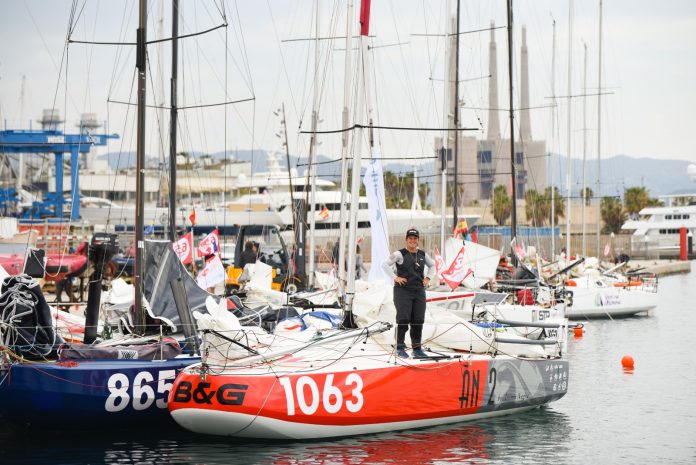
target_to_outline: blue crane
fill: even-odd
[[[53,208],[55,218],[62,219],[64,202],[63,191],[63,169],[64,154],[70,153],[71,186],[71,204],[70,221],[80,219],[79,174],[79,166],[78,157],[79,153],[88,153],[93,146],[105,146],[108,139],[119,139],[119,134],[92,134],[85,132],[77,134],[66,134],[59,130],[53,129],[46,129],[36,130],[30,129],[28,130],[6,130],[0,131],[0,153],[25,153],[29,154],[50,153],[55,154],[56,172],[56,193],[46,193],[45,200],[37,205],[43,212]]]

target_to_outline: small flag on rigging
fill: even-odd
[[[458,238],[460,234],[464,237],[466,236],[468,230],[468,226],[467,221],[464,219],[458,222],[454,229],[453,233],[455,238]]]
[[[323,207],[319,214],[319,215],[323,221],[324,220],[328,219],[330,213],[329,212],[328,208],[325,206],[323,206]]]
[[[192,232],[189,232],[183,236],[179,239],[173,243],[173,247],[181,261],[185,265],[190,264],[193,260],[193,237]]]

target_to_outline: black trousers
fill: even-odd
[[[396,309],[397,337],[397,349],[405,349],[405,335],[410,326],[410,337],[413,349],[421,347],[422,330],[425,317],[425,310],[426,306],[425,291],[424,287],[416,288],[407,288],[394,286],[394,302]]]

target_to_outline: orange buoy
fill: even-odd
[[[583,337],[583,328],[579,326],[575,326],[573,332],[574,336],[577,338]]]
[[[626,355],[621,360],[622,367],[625,369],[632,370],[634,367],[634,360],[632,356]]]

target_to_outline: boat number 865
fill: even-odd
[[[325,411],[330,414],[339,412],[344,405],[349,412],[355,413],[361,410],[364,400],[362,393],[363,381],[357,373],[350,373],[345,380],[345,386],[351,387],[351,397],[344,400],[341,388],[334,385],[334,374],[327,375],[324,382],[322,393],[314,378],[307,376],[302,376],[296,379],[293,386],[293,381],[289,378],[285,377],[278,379],[284,389],[287,405],[287,413],[289,417],[296,414],[296,405],[303,414],[312,415],[317,411],[321,402]]]
[[[132,408],[139,411],[148,409],[155,401],[158,408],[166,408],[168,395],[172,387],[173,382],[176,376],[176,370],[161,370],[158,375],[158,379],[155,387],[155,380],[153,374],[147,371],[139,372],[134,378],[131,387],[129,377],[122,373],[113,374],[108,381],[108,388],[110,393],[106,401],[105,406],[106,411],[111,412],[118,412],[126,408],[132,402]]]

